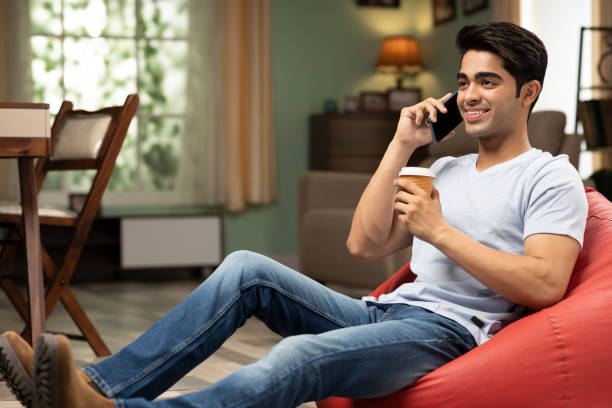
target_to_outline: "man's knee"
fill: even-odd
[[[248,250],[237,250],[227,255],[224,260],[223,264],[229,263],[234,264],[246,264],[250,263],[255,259],[262,256],[262,255],[256,253]]]
[[[296,363],[303,364],[314,359],[320,354],[321,348],[321,344],[318,344],[316,335],[308,334],[304,334],[302,335],[296,335],[287,337],[281,340],[269,353],[275,363],[289,364],[289,361]]]
[[[218,269],[219,272],[221,272],[226,276],[230,274],[237,277],[242,281],[248,280],[265,279],[273,272],[273,261],[269,258],[263,255],[247,250],[239,250],[231,253],[226,257]]]

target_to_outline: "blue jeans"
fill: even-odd
[[[455,322],[418,307],[401,304],[381,304],[353,299],[338,293],[266,257],[246,251],[238,251],[228,256],[215,272],[182,302],[135,341],[113,356],[84,369],[106,396],[114,399],[117,407],[295,407],[303,402],[323,399],[331,395],[357,398],[384,396],[402,389],[427,373],[469,351],[477,344],[467,330]],[[152,401],[219,348],[250,316],[255,316],[284,338],[259,361],[241,369],[203,390],[165,400]]]

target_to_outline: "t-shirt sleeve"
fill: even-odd
[[[557,157],[542,167],[534,176],[530,185],[530,191],[528,195],[524,220],[524,239],[531,235],[541,233],[565,235],[575,239],[582,247],[588,209],[588,205],[581,178],[577,172],[564,157]]]
[[[440,173],[453,163],[454,162],[452,161],[457,159],[451,156],[445,156],[440,158],[439,158],[432,163],[430,167],[431,169],[434,173],[436,177],[440,176]]]

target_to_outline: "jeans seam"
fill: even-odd
[[[114,394],[112,387],[108,384],[106,382],[93,367],[89,366],[82,369],[98,387],[103,392],[105,396],[111,398]]]
[[[338,355],[350,353],[357,351],[362,352],[382,346],[397,345],[397,344],[426,343],[437,342],[443,340],[450,340],[463,343],[462,339],[432,339],[430,340],[411,340],[407,342],[401,341],[396,341],[385,343],[381,343],[365,347],[354,347],[350,349],[345,349],[340,351],[318,356],[315,358],[302,363],[296,366],[294,370],[298,370],[306,365],[320,360],[333,354],[338,354]],[[257,397],[262,398],[262,395],[266,394],[269,390],[268,388],[257,392],[256,396],[248,396],[241,399],[240,401],[232,403],[226,408],[235,408],[239,407],[248,399],[251,404]],[[272,385],[276,385],[289,376],[289,372],[288,372],[278,377],[273,381]]]
[[[219,312],[210,319],[208,324],[188,338],[180,342],[168,352],[164,354],[149,365],[138,375],[133,377],[129,380],[119,384],[111,388],[113,396],[145,377],[165,363],[207,331],[242,297],[244,291],[258,284],[268,287],[280,293],[290,299],[297,302],[304,307],[337,324],[343,327],[348,327],[349,325],[338,320],[318,310],[309,304],[303,299],[296,296],[292,296],[289,292],[284,290],[272,282],[260,279],[254,279],[244,284],[240,284],[238,292],[227,302],[221,307]]]
[[[255,279],[250,281],[243,287],[240,288],[241,291],[249,288],[257,284],[268,287],[275,290],[284,296],[298,303],[302,306],[338,325],[345,328],[352,325],[345,322],[343,322],[324,312],[311,305],[304,299],[295,295],[272,282],[260,279]]]
[[[138,375],[133,377],[128,381],[119,384],[113,387],[113,395],[116,395],[128,387],[145,377],[165,363],[170,359],[192,343],[205,332],[209,330],[236,302],[241,297],[241,291],[240,291],[221,307],[219,312],[212,317],[207,324],[202,329],[197,331],[191,336],[180,342],[168,352],[164,354],[150,364]]]

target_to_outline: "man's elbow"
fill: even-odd
[[[539,293],[534,294],[531,304],[529,306],[534,309],[539,310],[555,305],[563,299],[566,293],[567,285],[552,284],[547,287],[542,289]]]
[[[352,256],[362,261],[371,261],[376,259],[375,254],[370,250],[368,250],[367,246],[362,243],[358,242],[357,240],[353,239],[349,236],[346,243],[346,246],[351,256]]]

